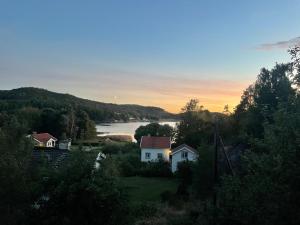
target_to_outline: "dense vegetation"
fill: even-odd
[[[175,146],[185,143],[198,149],[199,159],[194,163],[182,161],[176,174],[171,174],[169,165],[165,162],[149,163],[140,162],[138,145],[134,143],[125,143],[107,142],[97,145],[98,149],[88,152],[74,151],[70,160],[60,169],[49,168],[47,164],[32,168],[31,159],[32,145],[25,136],[28,129],[26,126],[38,121],[24,113],[10,115],[2,111],[0,119],[0,214],[1,224],[134,224],[181,225],[198,224],[244,225],[258,224],[263,225],[295,225],[300,223],[300,156],[299,152],[300,148],[300,47],[291,48],[292,62],[287,64],[276,64],[272,70],[262,69],[255,82],[243,93],[240,103],[232,113],[225,107],[225,114],[211,113],[200,106],[198,100],[191,100],[182,110],[181,119],[174,136]],[[234,173],[228,173],[228,165],[223,163],[224,153],[219,147],[217,158],[218,176],[214,178],[214,156],[215,130],[218,130],[226,146],[232,146],[226,150],[232,163],[235,160]],[[89,114],[82,109],[78,111],[73,108],[77,127],[89,127]],[[161,128],[154,124],[138,129],[137,134],[142,135],[151,132],[156,135]],[[108,157],[101,162],[100,171],[94,168],[96,154],[101,150]],[[156,183],[158,188],[153,195],[155,203],[148,194],[151,183]],[[53,123],[57,123],[55,113],[48,113],[43,116],[49,116]],[[247,146],[237,153],[233,151],[236,146]],[[4,110],[8,112],[17,109],[8,107]],[[161,179],[161,184],[168,184],[163,188],[157,184]],[[37,107],[32,110],[49,110]],[[161,129],[167,132],[162,134],[168,135],[169,129]],[[65,110],[66,115],[73,111]],[[161,202],[157,201],[159,195]]]
[[[7,115],[14,115],[21,123],[25,123],[29,133],[34,131],[39,132],[48,132],[58,138],[72,138],[73,140],[82,139],[90,139],[96,136],[95,122],[124,121],[131,119],[141,120],[146,119],[156,120],[164,118],[173,118],[176,116],[156,107],[147,107],[136,105],[120,105],[97,102],[83,99],[67,94],[61,94],[48,91],[43,89],[33,88],[21,88],[8,91],[0,91],[0,122],[6,120]]]
[[[291,50],[293,62],[286,64],[276,64],[274,68],[270,70],[263,68],[259,74],[255,83],[249,86],[242,96],[241,101],[233,113],[226,112],[227,116],[213,116],[208,112],[203,111],[196,100],[189,102],[185,108],[177,132],[176,141],[180,143],[187,143],[199,149],[199,160],[192,168],[193,172],[192,185],[195,196],[191,201],[201,202],[198,208],[193,210],[187,209],[186,216],[183,220],[177,219],[173,224],[209,224],[242,225],[259,224],[263,225],[280,224],[300,224],[300,185],[300,101],[299,90],[300,84],[299,80],[300,74],[300,49],[297,47]],[[238,166],[233,168],[235,173],[227,173],[228,169],[223,166],[221,160],[224,155],[220,148],[218,154],[218,176],[214,181],[213,170],[213,133],[217,123],[225,144],[235,146],[242,144],[248,147],[237,154],[242,159],[238,161]],[[232,160],[237,160],[236,155],[232,155]],[[209,116],[203,117],[206,113]]]
[[[59,169],[55,169],[43,163],[39,166],[33,166],[31,159],[32,147],[30,139],[26,138],[24,127],[13,117],[1,125],[0,136],[0,195],[1,199],[0,204],[0,218],[1,224],[7,225],[16,224],[111,224],[127,224],[126,218],[127,210],[126,196],[123,190],[116,182],[115,178],[106,174],[103,169],[102,171],[94,169],[95,158],[95,154],[78,151],[72,152],[70,160]]]
[[[173,114],[167,112],[160,108],[156,107],[124,104],[125,105],[120,105],[93,101],[80,98],[67,94],[62,94],[48,91],[43,89],[35,88],[19,88],[19,89],[0,91],[0,111],[14,112],[20,110],[32,109],[33,110],[41,110],[49,108],[56,110],[65,109],[68,111],[72,109],[76,111],[85,111],[91,119],[96,122],[108,122],[118,120],[123,121],[127,121],[130,119],[138,119],[136,120],[147,119],[153,120],[174,118]]]
[[[173,128],[167,124],[161,125],[157,123],[151,123],[149,124],[144,126],[140,126],[135,132],[134,138],[136,139],[139,144],[140,141],[142,136],[148,136],[148,135],[156,137],[171,137],[172,140],[175,133],[175,132]]]

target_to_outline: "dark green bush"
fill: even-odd
[[[183,161],[179,163],[178,162],[177,172],[176,170],[175,176],[182,180],[180,181],[187,184],[191,184],[192,182],[193,173],[192,168],[192,164],[194,164],[190,161]]]
[[[163,161],[160,161],[156,162],[151,162],[143,163],[139,173],[140,176],[149,177],[169,177],[173,176],[173,175],[171,171],[169,162]]]
[[[163,191],[160,195],[162,203],[163,202],[169,202],[172,197],[173,197],[173,193],[171,191],[167,190],[165,191]]]
[[[150,217],[154,216],[157,212],[157,208],[155,204],[147,202],[142,202],[144,203],[141,203],[134,205],[131,207],[131,211],[133,218],[138,219],[150,218]]]

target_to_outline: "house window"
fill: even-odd
[[[188,157],[188,152],[184,151],[182,152],[181,153],[181,158],[183,159],[187,159]]]
[[[145,154],[145,158],[148,159],[150,159],[151,155],[151,153],[146,152]]]
[[[157,153],[157,157],[159,160],[163,158],[163,154],[161,153]]]

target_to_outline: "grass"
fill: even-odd
[[[173,193],[175,193],[177,189],[178,183],[177,179],[171,178],[159,178],[133,177],[121,177],[121,182],[128,190],[129,198],[132,203],[145,202],[156,202],[160,201],[160,194],[165,191],[170,191]]]

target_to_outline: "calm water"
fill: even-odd
[[[134,141],[134,135],[135,131],[138,127],[147,125],[150,122],[129,122],[127,123],[114,123],[100,124],[96,125],[97,132],[101,132],[102,133],[97,135],[99,136],[112,135],[130,135]],[[176,122],[160,122],[158,123],[162,125],[166,124],[171,125],[169,126],[174,127],[176,126]]]

